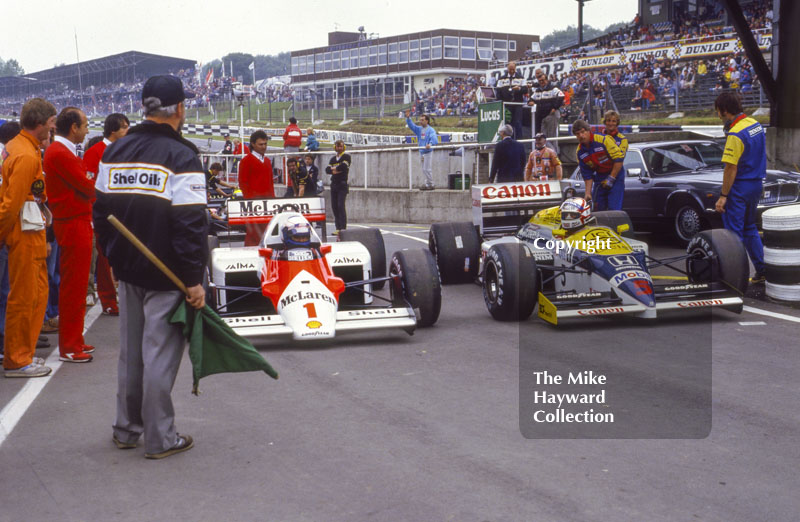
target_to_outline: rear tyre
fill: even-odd
[[[633,225],[628,214],[624,211],[599,211],[592,213],[598,226],[605,226],[616,232],[619,225],[628,225],[628,230],[620,233],[619,235],[628,239],[635,239],[635,234]]]
[[[371,256],[372,274],[372,278],[386,277],[386,254],[384,241],[380,230],[376,228],[362,228],[357,229],[345,229],[340,231],[339,236],[340,241],[353,241],[358,242],[365,246]],[[379,290],[384,287],[386,281],[380,281],[372,285],[374,289]]]
[[[749,267],[747,254],[743,244],[735,234],[725,229],[712,229],[701,232],[690,241],[687,247],[687,254],[693,255],[686,260],[686,267],[690,282],[708,283],[720,281],[741,295],[746,292],[749,281]]]
[[[435,258],[443,284],[455,284],[472,282],[477,276],[480,253],[481,241],[475,226],[470,222],[457,222],[453,223],[437,223],[432,225],[429,232],[429,249]]]
[[[393,278],[391,288],[393,298],[399,291],[417,313],[417,326],[424,327],[433,325],[439,318],[441,307],[441,286],[435,260],[430,252],[422,249],[397,251],[392,256],[389,271]]]
[[[483,294],[487,308],[494,319],[501,321],[518,321],[527,319],[532,313],[537,302],[539,287],[538,271],[535,259],[523,244],[501,243],[491,247],[488,252],[484,263],[483,278]]]

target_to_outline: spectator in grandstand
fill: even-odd
[[[495,90],[497,98],[507,104],[506,107],[511,113],[511,124],[514,131],[515,139],[522,135],[522,108],[524,95],[528,93],[528,88],[522,74],[516,70],[516,63],[512,61],[507,64],[507,70],[498,78]]]
[[[47,198],[41,159],[40,144],[49,138],[50,130],[55,127],[56,110],[53,105],[41,98],[32,98],[23,105],[20,122],[22,129],[19,134],[7,143],[3,154],[2,175],[2,185],[0,189],[0,240],[7,245],[10,288],[7,301],[5,339],[3,364],[5,377],[39,377],[49,375],[52,369],[44,364],[42,359],[34,358],[36,344],[47,304],[47,271],[45,259],[47,255],[45,221],[39,206]],[[23,225],[21,212],[37,218],[35,222]]]
[[[74,107],[67,107],[60,112],[56,121],[56,136],[54,142],[45,151],[43,166],[46,176],[49,203],[53,216],[53,228],[60,251],[59,261],[60,271],[59,298],[60,317],[59,324],[59,349],[61,361],[75,363],[92,362],[94,347],[86,344],[83,335],[85,308],[92,253],[92,225],[91,221],[92,205],[95,199],[95,187],[93,179],[87,176],[86,170],[76,151],[76,145],[83,142],[88,132],[88,120],[82,111]]]
[[[425,184],[419,190],[432,190],[435,188],[432,175],[432,159],[433,154],[432,146],[438,144],[438,137],[436,131],[429,125],[430,121],[428,115],[422,114],[419,118],[420,125],[414,124],[410,117],[410,111],[406,111],[406,123],[409,128],[417,137],[422,171],[425,178]]]
[[[201,309],[205,304],[205,293],[202,283],[205,272],[208,228],[203,174],[197,148],[179,134],[187,115],[184,101],[187,97],[180,79],[174,76],[162,75],[149,78],[141,91],[145,121],[130,130],[126,136],[110,146],[104,154],[97,180],[97,200],[92,214],[98,241],[119,280],[120,310],[120,343],[118,373],[117,413],[113,428],[112,441],[119,450],[135,449],[139,438],[144,434],[146,459],[160,459],[193,448],[193,438],[176,432],[171,395],[186,343],[181,326],[169,322],[169,318],[178,304],[185,299],[192,308]],[[187,289],[186,296],[107,221],[112,214],[171,268]],[[121,183],[110,173],[135,163],[138,176],[135,181]],[[169,190],[158,191],[166,183]]]
[[[250,136],[251,152],[242,159],[239,170],[239,186],[244,197],[248,199],[261,198],[274,198],[273,171],[270,159],[265,155],[267,148],[267,134],[262,130],[257,130]],[[245,247],[258,245],[268,224],[260,224],[252,223],[246,225]]]
[[[340,230],[346,229],[347,223],[347,218],[345,202],[349,190],[348,179],[349,169],[352,161],[350,155],[345,153],[346,146],[342,140],[337,140],[334,145],[335,156],[330,159],[329,164],[326,168],[326,173],[331,175],[330,187],[331,197],[331,206],[335,221],[335,230],[334,235],[338,235]]]
[[[107,147],[126,135],[130,125],[129,119],[122,113],[111,113],[104,121],[103,135],[99,142],[93,145],[87,145],[87,150],[83,158],[83,164],[88,176],[95,182],[99,168],[99,164]],[[116,288],[107,259],[99,248],[95,248],[94,274],[97,282],[97,291],[104,314],[115,316],[119,315]],[[93,286],[90,280],[90,291]]]
[[[496,146],[490,172],[489,178],[490,182],[495,183],[522,181],[524,178],[526,160],[524,147],[520,143],[513,139],[513,127],[508,124],[502,124],[498,130],[501,140]]]
[[[738,94],[731,92],[719,94],[715,101],[715,109],[724,126],[727,137],[722,161],[725,165],[720,195],[715,208],[717,212],[721,213],[724,227],[734,233],[742,240],[756,271],[752,282],[764,282],[765,267],[762,242],[757,229],[757,206],[763,190],[763,180],[766,176],[766,143],[764,130],[756,120],[744,114]]]
[[[298,127],[296,118],[292,117],[289,120],[289,124],[286,128],[283,134],[284,146],[284,152],[298,152],[302,142],[302,130]]]
[[[573,133],[578,139],[577,157],[581,174],[586,184],[586,198],[594,200],[594,210],[622,210],[625,176],[625,171],[623,165],[624,155],[611,136],[592,133],[591,128],[588,123],[583,120],[578,120],[573,123]]]
[[[547,139],[546,135],[542,133],[538,133],[535,137],[535,148],[530,154],[525,169],[525,181],[557,179],[562,180],[563,171],[561,163],[556,152],[547,146]]]

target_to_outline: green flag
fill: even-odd
[[[255,371],[261,370],[278,380],[278,374],[249,341],[238,335],[211,309],[207,306],[200,310],[192,308],[185,300],[181,301],[170,316],[170,323],[182,325],[184,335],[190,343],[189,354],[193,369],[193,394],[197,395],[199,380],[206,376],[218,373]]]

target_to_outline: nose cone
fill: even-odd
[[[632,279],[622,283],[619,287],[620,290],[628,294],[645,306],[649,308],[655,308],[655,300],[652,282],[646,279]]]

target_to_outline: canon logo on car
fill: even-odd
[[[583,316],[602,315],[616,313],[621,313],[625,310],[621,307],[616,307],[614,308],[608,308],[585,310],[578,310],[578,314]]]
[[[525,183],[526,184],[504,185],[497,186],[491,185],[485,187],[482,192],[482,197],[489,200],[494,199],[504,199],[534,197],[546,197],[552,194],[551,189],[549,184],[545,184]]]
[[[717,305],[721,305],[723,304],[722,300],[716,299],[714,300],[708,300],[688,302],[681,302],[677,303],[677,306],[682,308],[699,307],[713,306]]]

